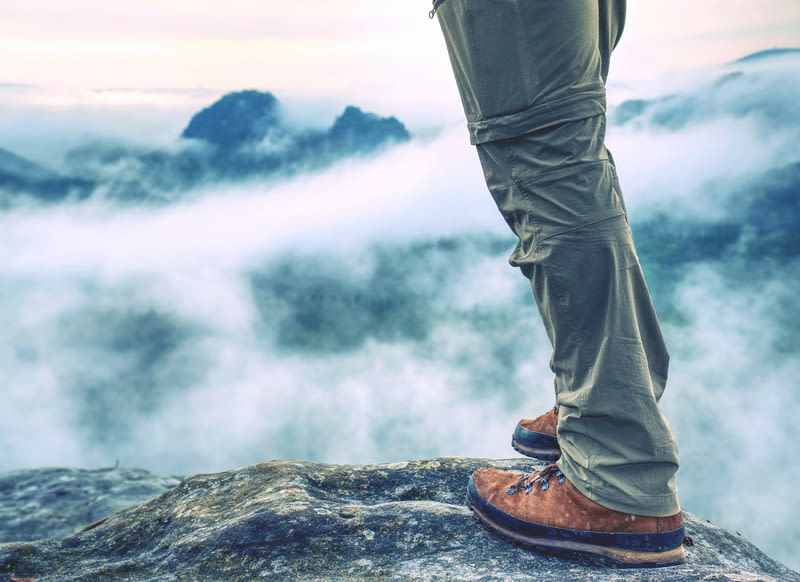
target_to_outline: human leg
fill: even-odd
[[[668,355],[633,244],[614,168],[600,139],[565,140],[560,133],[601,136],[604,119],[599,117],[555,127],[515,139],[477,146],[488,186],[503,216],[520,239],[509,261],[528,277],[553,350],[550,364],[555,376],[558,445],[562,454],[557,464],[530,476],[482,468],[472,476],[468,490],[468,504],[488,528],[513,541],[534,547],[595,553],[625,565],[656,566],[683,562],[683,525],[675,481],[678,459],[676,442],[658,404],[666,382]],[[552,168],[554,157],[569,161]],[[551,148],[558,143],[571,145],[567,149]]]
[[[468,121],[472,142],[477,145],[487,184],[500,211],[520,240],[509,261],[529,277],[543,323],[552,343],[561,460],[543,476],[522,476],[481,470],[474,475],[469,490],[470,505],[487,525],[505,535],[509,524],[532,545],[557,546],[555,539],[629,563],[674,563],[682,559],[682,523],[675,484],[678,457],[674,437],[658,406],[667,375],[668,355],[636,255],[613,162],[604,145],[605,119],[604,83],[610,53],[622,28],[612,20],[623,0],[506,1],[495,3],[447,0],[450,10],[439,13]],[[565,490],[542,488],[543,494],[530,497],[533,482],[546,484],[554,475]],[[618,542],[603,536],[585,538],[590,531],[609,533]],[[671,528],[663,541],[657,535]],[[639,524],[629,531],[627,522]]]
[[[677,448],[670,428],[658,406],[666,382],[668,354],[633,245],[614,169],[603,145],[604,119],[597,117],[537,132],[528,136],[477,146],[487,184],[503,216],[520,239],[510,259],[530,279],[537,305],[554,350],[550,365],[554,372],[558,417],[558,439],[562,454],[559,467],[587,497],[609,508],[644,515],[665,516],[679,511],[674,476],[678,463]],[[565,135],[596,136],[571,141]]]

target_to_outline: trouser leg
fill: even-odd
[[[678,465],[677,447],[671,430],[659,407],[667,376],[668,354],[635,251],[615,171],[603,144],[604,116],[598,116],[513,139],[479,145],[478,150],[488,187],[507,222],[520,240],[509,261],[530,279],[537,305],[553,347],[552,365],[559,414],[558,439],[563,454],[558,466],[587,497],[609,508],[640,515],[667,516],[679,511],[675,475]]]
[[[552,361],[559,414],[558,436],[562,454],[560,468],[587,497],[609,508],[640,515],[667,516],[679,510],[674,476],[679,462],[675,440],[658,404],[666,382],[668,355],[635,252],[614,167],[605,145],[605,81],[611,53],[621,33],[626,0],[445,0],[438,13],[468,123],[471,140],[477,146],[487,184],[503,216],[520,240],[510,260],[530,279],[537,304],[553,347]]]

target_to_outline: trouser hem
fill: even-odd
[[[567,455],[562,450],[562,456],[556,463],[561,471],[578,490],[589,499],[602,506],[612,510],[635,515],[654,517],[666,517],[674,515],[681,511],[677,495],[671,494],[634,496],[630,495],[609,495],[610,488],[600,481],[592,483],[586,483],[576,474]]]

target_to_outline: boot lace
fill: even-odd
[[[559,484],[563,484],[566,478],[562,472],[558,469],[557,465],[553,464],[547,466],[540,471],[528,474],[524,474],[505,491],[509,495],[513,495],[522,488],[527,495],[531,492],[535,483],[540,483],[541,490],[546,491],[549,487],[551,479],[556,478]]]

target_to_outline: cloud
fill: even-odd
[[[71,206],[10,211],[0,216],[5,243],[0,251],[6,270],[33,273],[48,271],[100,270],[110,274],[162,270],[209,261],[229,266],[240,266],[262,254],[295,248],[308,252],[351,248],[373,239],[396,240],[410,236],[447,235],[465,227],[498,229],[505,228],[483,191],[475,156],[456,130],[434,142],[417,142],[396,148],[376,160],[354,159],[322,173],[301,176],[289,182],[277,184],[251,182],[240,185],[209,186],[196,192],[188,201],[159,208],[121,207],[99,200]],[[448,159],[442,159],[446,147]]]
[[[800,376],[800,360],[797,347],[800,336],[794,323],[800,315],[800,306],[793,291],[800,276],[800,259],[784,263],[701,263],[687,270],[675,295],[686,320],[683,324],[664,327],[672,352],[669,395],[665,405],[681,446],[682,464],[679,479],[682,502],[687,509],[700,508],[706,518],[740,532],[759,543],[767,552],[791,565],[796,561],[796,546],[785,535],[795,529],[795,514],[785,508],[797,506],[793,483],[800,477],[800,466],[785,460],[800,456],[799,433],[795,419],[797,412],[797,383]],[[770,483],[765,487],[771,499],[781,501],[765,505],[753,498],[753,481]]]
[[[227,466],[233,457],[247,463],[252,449],[262,457],[303,456],[325,460],[335,453],[337,460],[380,459],[405,430],[419,429],[401,450],[412,454],[418,446],[434,454],[443,449],[429,441],[432,419],[424,397],[431,386],[441,386],[440,399],[460,398],[471,415],[480,405],[458,395],[459,390],[477,391],[466,370],[451,372],[457,362],[476,358],[475,349],[488,349],[485,338],[473,338],[457,351],[434,322],[450,309],[440,299],[447,288],[450,302],[484,328],[505,333],[509,318],[477,304],[465,285],[447,284],[491,263],[502,276],[493,279],[490,303],[505,295],[528,297],[503,259],[512,242],[482,189],[475,156],[457,128],[432,141],[418,141],[396,148],[375,159],[357,159],[323,172],[272,186],[249,183],[204,189],[189,201],[162,207],[131,208],[98,201],[11,210],[2,214],[5,336],[8,368],[14,370],[15,384],[4,405],[22,411],[18,419],[43,435],[52,430],[62,434],[58,447],[41,447],[4,429],[8,468],[69,462],[80,465],[107,464],[116,459],[172,472]],[[298,414],[319,415],[322,410],[350,410],[351,396],[369,390],[375,396],[359,396],[370,409],[363,428],[331,424],[328,445],[319,449],[299,437]],[[416,399],[419,419],[397,419],[398,401],[376,396],[400,383],[407,388],[396,397]],[[196,449],[218,422],[229,428],[221,447]],[[414,363],[421,350],[434,350],[436,337],[454,364],[444,368],[436,355]],[[482,378],[517,373],[488,360]],[[42,415],[36,398],[23,397],[31,392],[48,395],[52,413]],[[461,234],[464,227],[490,233],[477,239]],[[231,428],[264,424],[246,435]],[[463,271],[452,272],[454,261],[463,263]]]
[[[626,101],[609,110],[608,142],[617,161],[628,206],[634,217],[637,212],[666,211],[672,215],[720,220],[731,211],[729,197],[756,180],[761,179],[765,169],[778,168],[798,161],[795,144],[800,137],[800,129],[796,122],[800,115],[800,107],[792,96],[800,90],[800,57],[789,55],[760,62],[731,64],[720,72],[714,69],[687,86],[685,78],[679,85],[681,92]]]

